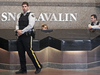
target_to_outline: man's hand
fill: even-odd
[[[98,25],[99,26],[100,28],[100,25]]]
[[[90,26],[87,28],[91,29],[93,27]]]
[[[19,36],[23,34],[22,32],[24,31],[21,30],[17,30],[17,36]]]

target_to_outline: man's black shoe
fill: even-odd
[[[40,72],[42,68],[42,66],[41,64],[41,68],[37,69],[36,68],[35,74],[41,73]]]
[[[24,71],[20,70],[14,73],[19,74],[23,74],[28,72],[26,71]]]
[[[36,70],[35,73],[36,74],[40,73],[40,72],[42,68],[40,68]]]

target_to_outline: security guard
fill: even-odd
[[[98,20],[97,22],[97,17],[94,13],[92,16],[91,14],[91,22],[88,26],[88,28],[89,28],[91,32],[93,32],[97,29],[100,29],[100,24]]]
[[[41,71],[42,67],[42,66],[38,60],[33,50],[32,43],[32,31],[34,30],[33,27],[35,23],[35,18],[33,14],[29,11],[29,4],[27,2],[23,2],[22,5],[23,13],[21,13],[17,22],[16,29],[17,34],[18,38],[17,43],[19,56],[20,58],[20,63],[21,69],[15,73],[18,74],[27,73],[26,63],[25,52],[26,50],[27,52],[27,53],[32,61],[36,69],[35,74],[39,73]]]

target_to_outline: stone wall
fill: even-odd
[[[97,14],[98,16],[98,20],[100,20],[99,15],[100,17],[100,9],[98,6],[97,8],[95,3],[100,3],[98,0],[61,0],[63,1],[59,0],[49,0],[51,1],[45,0],[28,0],[30,7],[31,12],[35,13],[36,19],[39,21],[36,21],[35,25],[35,29],[39,29],[41,28],[41,24],[47,24],[50,30],[51,29],[87,29],[87,25],[89,24],[90,20],[90,15],[93,14]],[[0,29],[15,29],[16,22],[17,18],[17,16],[21,11],[22,13],[21,4],[22,2],[26,0],[0,0],[0,9],[1,7],[0,14]],[[12,14],[13,18],[11,16]]]

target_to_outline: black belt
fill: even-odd
[[[29,31],[27,32],[26,32],[22,35],[31,36],[35,34],[33,31]],[[17,30],[15,33],[16,37],[17,35]]]
[[[25,32],[24,35],[28,36],[32,36],[33,32],[34,31],[27,31],[29,32]]]

